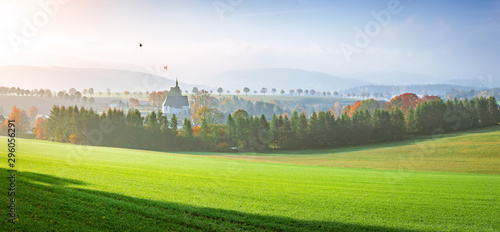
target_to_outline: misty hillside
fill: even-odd
[[[211,85],[225,88],[233,92],[237,89],[241,90],[245,87],[249,87],[252,92],[255,90],[260,91],[261,88],[266,87],[269,92],[272,88],[276,88],[279,92],[283,88],[287,93],[289,89],[295,89],[299,88],[304,89],[312,89],[324,91],[331,91],[340,90],[361,85],[365,85],[368,83],[357,80],[341,78],[327,74],[303,70],[293,69],[277,69],[263,69],[241,70],[233,70],[224,72],[209,79]]]
[[[455,79],[444,82],[444,83],[449,84],[461,85],[466,86],[471,86],[481,88],[481,89],[486,88],[496,88],[500,87],[500,79],[498,78],[494,78],[491,76],[480,76],[476,78],[466,79]]]
[[[439,84],[439,78],[434,77],[415,73],[397,72],[383,72],[380,71],[376,72],[364,73],[344,75],[343,77],[347,78],[351,78],[368,82],[372,84],[381,85],[401,85],[424,84]]]
[[[469,86],[458,85],[444,84],[423,84],[421,85],[370,85],[354,87],[341,92],[342,93],[351,93],[360,94],[361,92],[370,93],[380,93],[380,92],[384,94],[388,93],[391,95],[398,95],[404,93],[414,93],[418,95],[423,94],[424,90],[430,95],[445,95],[449,89],[457,89],[468,90],[472,89],[477,90],[477,87]]]
[[[175,85],[175,80],[171,80],[157,75],[151,75],[143,72],[139,72],[120,70],[104,69],[82,68],[56,67],[20,66],[0,66],[0,86],[15,87],[20,87],[24,89],[35,89],[44,88],[54,90],[60,90],[74,88],[79,90],[87,88],[94,88],[95,91],[104,91],[108,88],[113,92],[121,92],[125,90],[132,92],[158,91],[168,90]],[[182,90],[186,90],[191,91],[193,85],[182,83],[182,78],[179,84]]]

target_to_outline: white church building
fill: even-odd
[[[188,115],[190,110],[188,98],[187,96],[183,96],[181,90],[178,85],[178,81],[176,79],[176,85],[175,87],[171,87],[170,91],[162,105],[162,110],[164,114],[165,114]]]

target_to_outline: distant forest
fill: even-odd
[[[215,122],[212,117],[219,117],[220,113],[208,107],[201,108],[197,120],[201,123],[194,125],[187,117],[180,128],[175,115],[168,118],[160,112],[153,112],[143,118],[138,110],[131,110],[126,113],[120,110],[115,109],[99,114],[91,109],[54,106],[48,119],[38,118],[33,129],[34,138],[62,142],[164,151],[180,150],[199,151],[262,151],[272,149],[294,149],[331,148],[367,144],[402,139],[417,135],[429,135],[488,126],[497,126],[500,120],[500,112],[495,97],[445,101],[435,96],[427,96],[420,98],[414,94],[406,93],[394,98],[389,102],[382,102],[371,99],[358,102],[351,106],[344,108],[342,115],[337,117],[330,111],[311,112],[310,116],[295,110],[291,113],[273,114],[270,119],[263,115],[259,117],[251,116],[244,110],[238,110],[228,115],[224,123]],[[14,108],[10,118],[18,118],[17,123],[23,123],[22,112]]]

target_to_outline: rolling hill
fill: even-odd
[[[88,68],[52,67],[26,66],[0,66],[0,86],[13,87],[18,87],[28,89],[37,89],[41,88],[55,90],[67,90],[71,88],[75,88],[80,91],[86,88],[94,88],[95,91],[104,91],[108,88],[113,92],[122,92],[126,90],[130,92],[161,91],[168,90],[175,85],[175,81],[152,73],[121,70],[106,69]],[[194,85],[183,83],[181,79],[180,83],[181,89],[190,91]],[[196,85],[200,88],[208,88],[208,87]]]

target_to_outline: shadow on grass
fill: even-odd
[[[17,172],[17,176],[23,179],[23,181],[34,183],[38,182],[40,183],[44,183],[50,186],[57,186],[64,187],[70,185],[83,185],[81,186],[87,185],[85,182],[77,180],[70,179],[43,174],[34,173],[30,172]],[[2,169],[0,170],[4,170],[6,169]]]
[[[143,199],[102,191],[83,189],[73,186],[78,185],[84,186],[88,184],[81,181],[28,172],[18,172],[17,183],[19,187],[16,195],[19,204],[18,211],[20,221],[25,223],[13,225],[1,223],[0,226],[23,231],[136,231],[274,231],[417,231],[404,229],[326,221],[304,220],[274,216],[268,216],[246,213],[230,210],[193,206],[171,202],[166,202]],[[2,173],[7,174],[6,169],[0,169]],[[32,214],[37,213],[37,218]]]

